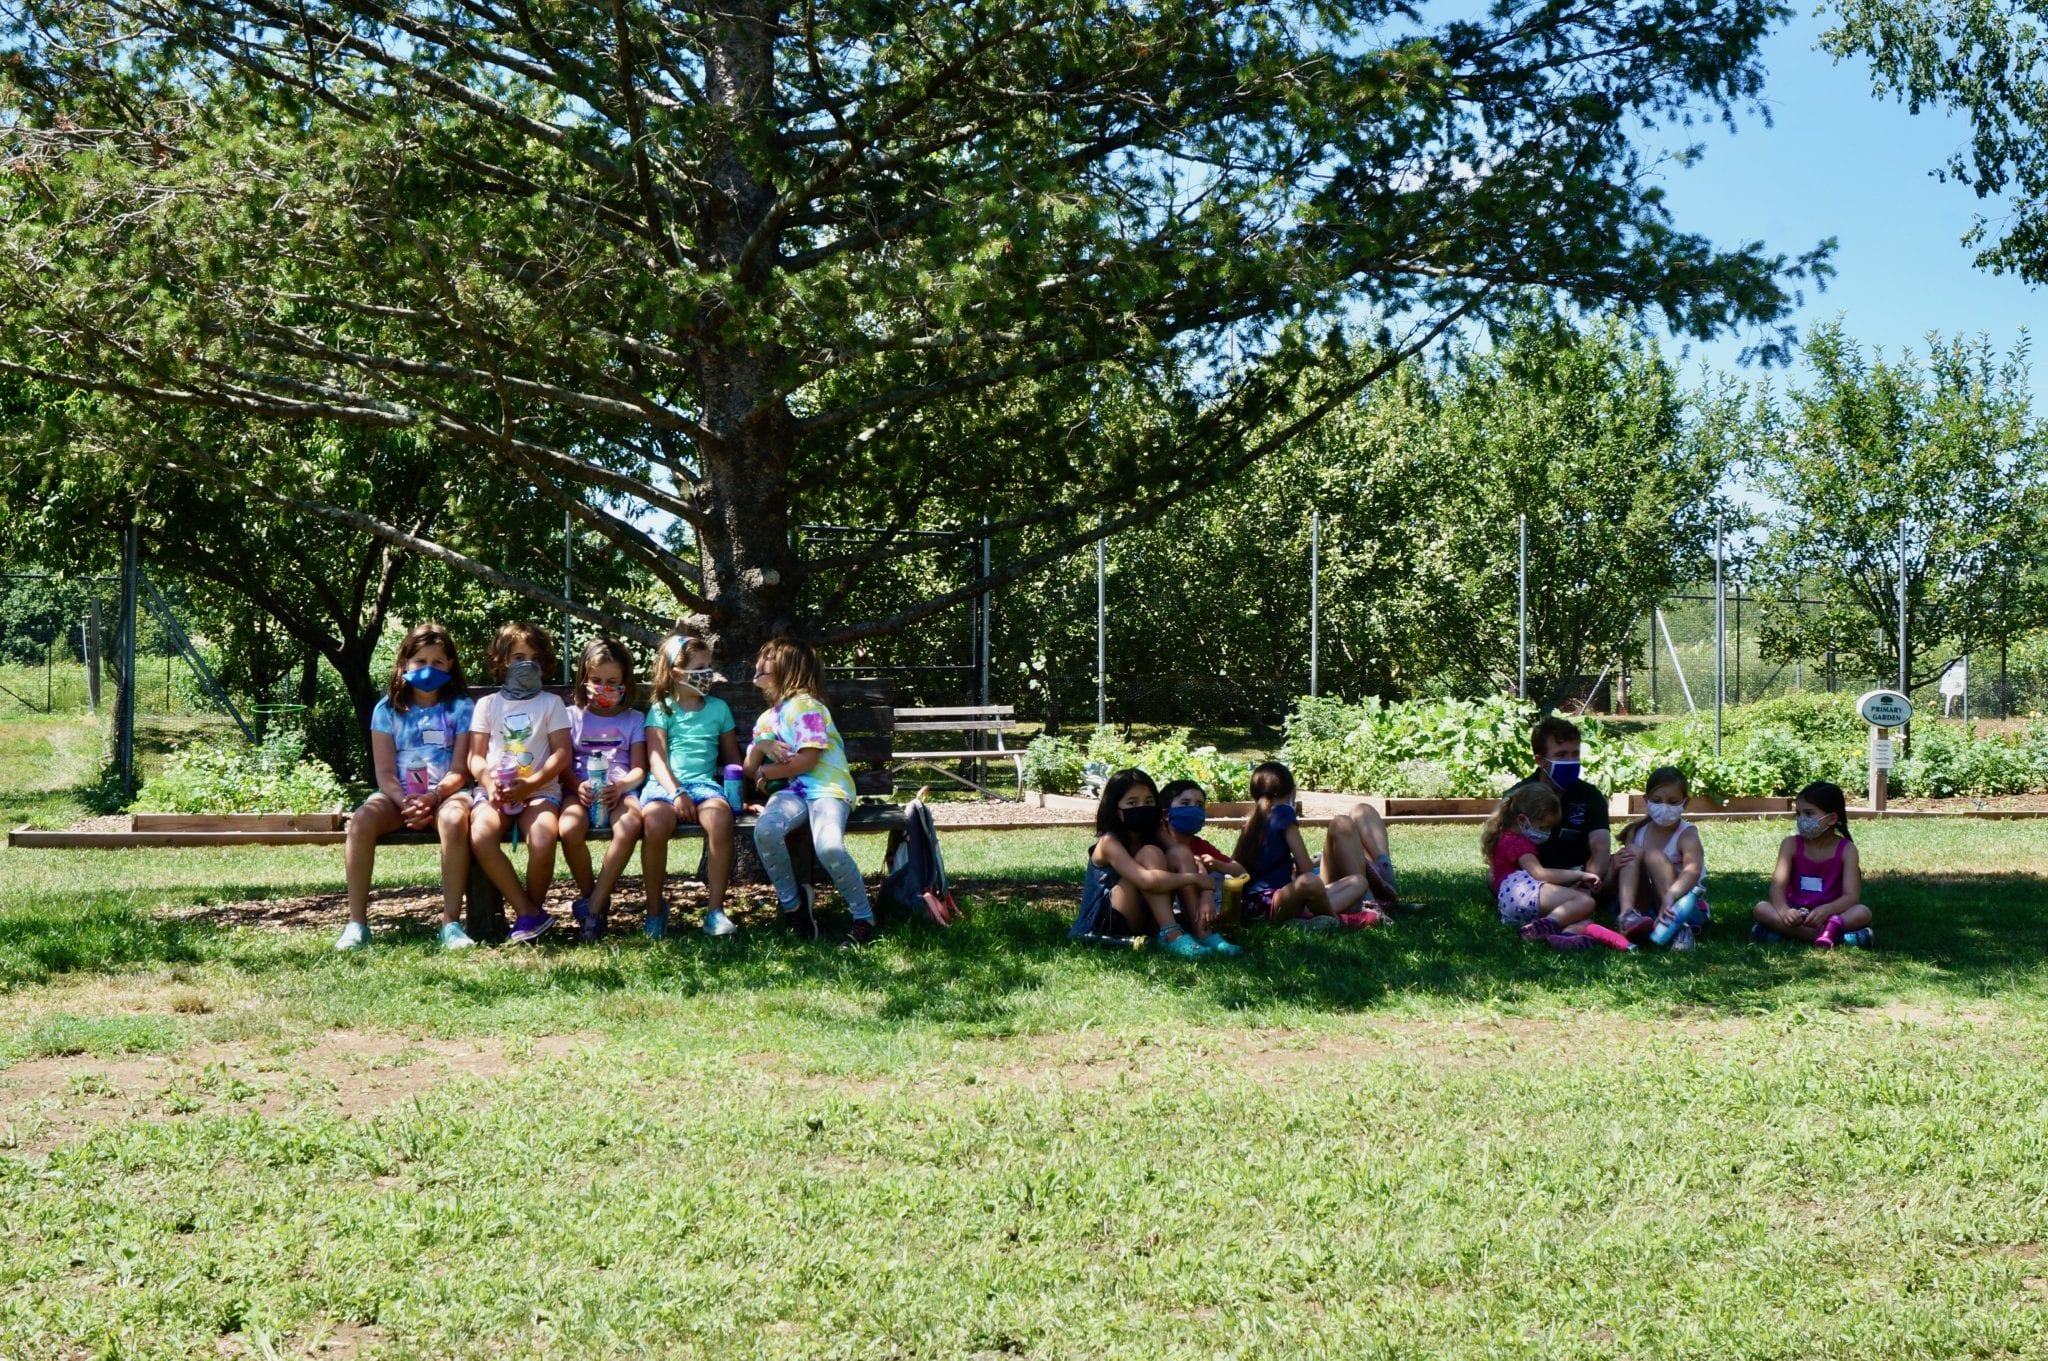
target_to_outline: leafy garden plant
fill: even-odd
[[[135,811],[204,814],[261,813],[306,813],[338,811],[348,803],[348,793],[325,763],[305,758],[303,739],[297,732],[276,729],[259,745],[213,740],[192,743],[170,754],[161,773],[146,781],[134,805]]]

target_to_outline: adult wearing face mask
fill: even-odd
[[[1581,778],[1582,733],[1577,725],[1555,714],[1541,719],[1532,730],[1532,747],[1538,768],[1524,783],[1545,782],[1558,797],[1563,814],[1554,834],[1538,848],[1539,863],[1547,869],[1583,870],[1596,878],[1585,887],[1604,903],[1613,897],[1615,875],[1635,862],[1637,851],[1626,847],[1615,853],[1611,848],[1611,827],[1606,794]]]

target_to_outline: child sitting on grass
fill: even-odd
[[[1321,868],[1310,858],[1299,829],[1295,781],[1285,764],[1269,760],[1254,767],[1249,786],[1254,808],[1236,843],[1234,859],[1250,868],[1250,882],[1246,890],[1245,911],[1248,919],[1268,918],[1276,924],[1298,922],[1303,928],[1319,930],[1377,925],[1384,919],[1373,906],[1353,911],[1371,892],[1371,882],[1363,872],[1332,877],[1336,862],[1327,859]]]
[[[1682,817],[1690,794],[1688,778],[1677,767],[1665,766],[1652,770],[1645,787],[1647,816],[1623,830],[1621,844],[1636,851],[1636,856],[1618,869],[1619,931],[1630,940],[1648,939],[1654,944],[1682,951],[1695,945],[1695,930],[1709,921],[1703,848],[1697,828]]]
[[[1596,943],[1583,929],[1594,913],[1598,876],[1586,870],[1545,868],[1538,859],[1538,847],[1549,839],[1562,817],[1562,805],[1556,793],[1545,783],[1531,781],[1510,792],[1484,826],[1481,839],[1482,854],[1488,859],[1501,921],[1517,928],[1524,941],[1544,941],[1556,949],[1582,949]]]
[[[1223,905],[1216,897],[1214,876],[1219,873],[1229,878],[1245,877],[1245,869],[1198,834],[1206,824],[1206,792],[1197,781],[1183,779],[1170,782],[1159,793],[1165,807],[1166,841],[1169,851],[1169,868],[1182,872],[1201,872],[1207,881],[1204,890],[1184,889],[1178,896],[1181,919],[1194,925],[1198,937],[1211,937]],[[1212,937],[1212,948],[1216,953],[1233,954],[1241,950],[1218,935]]]
[[[1835,784],[1819,780],[1802,789],[1795,800],[1796,834],[1782,840],[1768,898],[1754,907],[1753,941],[1793,940],[1826,949],[1841,945],[1867,947],[1872,943],[1871,912],[1861,901],[1860,855],[1849,830],[1845,793]]]
[[[1205,891],[1211,886],[1209,874],[1191,868],[1176,870],[1169,864],[1173,849],[1165,838],[1157,788],[1150,776],[1141,770],[1127,769],[1113,773],[1105,785],[1096,817],[1097,840],[1090,853],[1080,907],[1069,938],[1143,936],[1154,932],[1163,951],[1187,958],[1237,954],[1239,949],[1216,936],[1204,936],[1174,920],[1174,896],[1184,890]]]

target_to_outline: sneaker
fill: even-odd
[[[1838,944],[1843,947],[1865,949],[1873,948],[1873,932],[1871,928],[1866,927],[1846,932],[1839,939]]]
[[[1641,941],[1654,928],[1656,919],[1653,914],[1648,914],[1632,909],[1620,913],[1617,922],[1617,928],[1620,933],[1632,941]]]
[[[1338,914],[1337,919],[1345,929],[1363,929],[1378,926],[1385,921],[1383,914],[1375,908],[1366,908],[1357,911]]]
[[[522,916],[517,918],[507,939],[508,944],[518,944],[532,942],[555,926],[555,919],[547,912],[541,912],[531,916]]]
[[[578,898],[572,905],[572,919],[577,926],[579,943],[594,944],[603,938],[608,927],[604,914],[593,912],[587,898]]]
[[[1383,914],[1413,915],[1423,912],[1426,906],[1423,902],[1397,899],[1389,902],[1381,902],[1376,905]]]
[[[1592,937],[1583,933],[1558,930],[1543,938],[1546,944],[1555,951],[1575,951],[1598,947],[1602,943]]]
[[[470,949],[476,944],[459,922],[450,921],[442,924],[439,933],[439,941],[444,950],[455,951]]]
[[[1340,929],[1342,924],[1335,915],[1310,915],[1293,918],[1288,924],[1305,931],[1314,932],[1326,932]]]
[[[366,924],[352,921],[345,925],[334,947],[337,952],[350,952],[365,949],[369,943],[369,930]]]
[[[1181,930],[1176,932],[1171,938],[1159,941],[1162,952],[1184,958],[1197,959],[1204,957],[1208,953],[1196,939],[1185,931]]]
[[[1520,927],[1518,933],[1523,941],[1535,941],[1547,939],[1557,934],[1560,928],[1556,920],[1544,913]]]
[[[809,885],[799,885],[799,903],[793,908],[784,909],[781,914],[782,924],[803,940],[812,941],[819,939],[820,933],[813,906],[813,893]]]
[[[850,930],[842,942],[842,948],[860,948],[874,941],[879,935],[878,924],[871,918],[856,918],[852,923]]]
[[[1244,954],[1243,948],[1227,940],[1219,933],[1213,933],[1200,942],[1205,952],[1222,957],[1236,957]]]
[[[1673,937],[1669,948],[1673,951],[1688,951],[1696,948],[1696,937],[1692,926],[1688,924],[1680,927]]]
[[[669,914],[666,904],[648,909],[643,926],[643,932],[648,939],[658,941],[667,939]]]
[[[1753,922],[1750,932],[1750,942],[1759,944],[1780,943],[1784,942],[1786,938],[1780,934],[1766,927],[1760,922]]]
[[[707,911],[702,924],[703,933],[709,937],[720,938],[736,934],[739,928],[723,910],[714,908]]]

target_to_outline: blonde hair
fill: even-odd
[[[1562,817],[1562,806],[1557,794],[1546,784],[1538,780],[1523,784],[1510,791],[1502,800],[1483,828],[1481,839],[1482,858],[1490,863],[1501,837],[1512,827],[1516,818],[1526,818],[1533,826],[1553,823]]]
[[[763,644],[757,657],[757,665],[765,666],[774,678],[778,693],[774,699],[778,703],[794,694],[807,693],[823,703],[826,699],[822,665],[809,645],[789,635],[781,635]]]
[[[710,656],[712,647],[702,635],[690,630],[679,630],[664,639],[656,651],[650,674],[651,700],[674,700],[682,685],[682,674],[687,668],[682,663],[692,649],[701,648]]]

